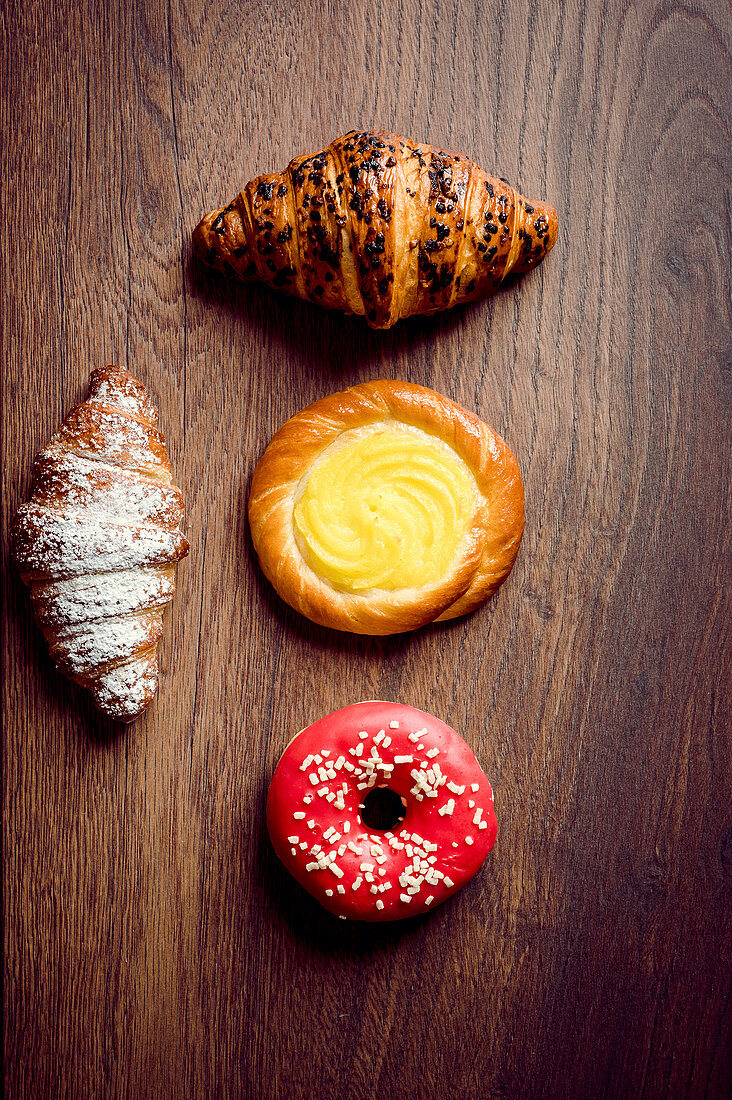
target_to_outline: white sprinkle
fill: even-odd
[[[333,890],[331,889],[326,889],[325,893],[326,893],[327,896],[332,897],[333,895]]]
[[[386,748],[390,746],[392,742],[392,738],[390,736],[386,736],[383,742],[381,747]]]
[[[358,734],[359,739],[364,740],[368,739],[368,733],[365,731],[360,731]]]
[[[308,873],[309,872],[313,871],[319,868],[318,862],[310,862],[306,864],[305,869]]]
[[[475,783],[471,784],[471,791],[476,792],[479,790],[479,783]]]
[[[436,746],[434,748],[427,750],[426,754],[428,758],[433,758],[439,755],[440,751]]]
[[[335,874],[338,879],[342,878],[344,874],[343,870],[334,863],[330,863],[329,868],[333,874]]]
[[[345,762],[345,757],[342,755],[340,755],[335,762],[333,766],[336,770],[340,770],[343,766]]]
[[[326,794],[326,800],[330,803],[332,803],[335,799],[335,794],[331,792],[331,793]]]
[[[418,742],[420,739],[422,730],[415,733],[410,733],[408,736],[410,741],[414,743]]]
[[[455,784],[451,781],[448,781],[447,784],[449,790],[458,795],[462,795],[465,790],[465,786],[459,786]]]
[[[323,833],[324,839],[330,839],[335,832],[334,826],[331,826]]]
[[[374,894],[378,893],[378,886],[374,885],[370,885],[370,894]]]
[[[299,837],[297,836],[289,836],[287,839],[289,844],[294,845],[299,844]]]
[[[363,882],[363,879],[360,875],[352,884],[352,890],[355,891],[359,889]]]
[[[340,914],[338,915],[339,919],[345,920],[348,918],[344,915]]]
[[[465,839],[465,843],[470,846],[472,846],[474,842],[474,840],[472,836],[466,836]]]
[[[443,878],[443,882],[446,887],[451,888],[455,885],[452,879],[445,875]]]
[[[479,824],[479,829],[483,830],[487,828],[488,826],[487,822],[483,821],[482,820]]]
[[[477,825],[480,823],[482,815],[482,808],[477,808],[473,818],[473,824]]]
[[[304,851],[308,848],[308,844],[305,840],[299,844],[299,848]]]
[[[394,760],[394,764],[401,764],[412,763],[414,759],[412,755],[395,755]]]
[[[360,864],[359,870],[364,871],[373,871],[375,866],[373,863],[368,862],[364,862]]]
[[[312,793],[305,795],[302,800],[304,803],[308,805],[312,803],[314,797]]]
[[[324,787],[319,788],[317,792],[318,795],[322,797],[326,795],[328,792],[328,787],[326,786],[322,786]]]
[[[398,720],[390,720],[389,725],[390,729],[397,729],[399,728],[399,724]]]
[[[343,822],[342,829],[343,833],[346,834],[350,832],[350,822],[347,820]]]
[[[305,772],[313,761],[313,755],[308,755],[304,760],[299,769],[303,772]]]
[[[345,894],[345,888],[342,884],[338,884],[337,887],[337,892],[340,894]]]
[[[384,907],[384,903],[381,899],[377,899],[375,903],[375,907],[379,910],[383,910],[385,906]]]
[[[355,766],[349,761],[345,760],[344,763],[343,767],[348,771],[352,773],[355,769]]]
[[[375,735],[374,740],[375,745],[379,745],[384,740],[385,734],[385,730],[382,729]]]
[[[425,899],[425,905],[429,905],[434,901],[434,897],[435,896],[431,895]]]
[[[373,874],[370,872],[365,872],[364,876],[366,881],[369,882],[373,882],[374,880]]]
[[[301,820],[305,819],[306,815],[304,811],[297,811],[293,813],[293,818],[296,820]]]
[[[475,806],[475,801],[473,800],[468,800],[468,807],[472,810]]]
[[[307,821],[307,825],[310,830],[314,829],[316,824],[315,819],[310,819]]]
[[[381,884],[381,890],[384,892],[392,888],[392,883],[389,882]]]
[[[338,853],[339,857],[344,855],[346,850],[346,846],[347,845],[343,844],[338,847]]]
[[[405,903],[410,903],[412,899],[411,895],[404,893],[400,893],[400,900]]]
[[[347,847],[356,854],[359,855],[363,854],[363,849],[358,847],[354,843],[349,841]]]
[[[447,803],[438,809],[438,814],[441,816],[450,816],[453,814],[455,807],[455,799],[449,799]]]
[[[313,786],[317,786],[319,782],[319,779],[316,773],[310,773],[308,777],[309,781]]]
[[[454,848],[458,848],[458,843],[454,841],[452,843],[452,847]]]
[[[330,750],[325,749],[321,749],[321,755],[322,757],[326,757],[330,755]]]
[[[298,855],[297,854],[297,848],[293,847],[291,849],[291,854],[294,856]]]

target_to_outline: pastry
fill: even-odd
[[[372,701],[353,704],[330,714],[298,734],[289,744],[276,767],[267,798],[267,822],[275,852],[298,882],[331,912],[340,917],[365,921],[396,920],[427,912],[459,890],[478,872],[495,842],[497,829],[491,786],[464,739],[438,719],[411,706]]]
[[[321,625],[363,634],[392,634],[465,614],[482,604],[506,578],[515,560],[523,530],[523,488],[517,462],[506,444],[479,418],[434,391],[404,382],[381,380],[355,386],[316,402],[287,421],[274,436],[254,472],[248,507],[253,542],[264,572],[285,602]]]
[[[69,413],[58,432],[35,460],[31,500],[19,509],[11,533],[12,552],[22,578],[30,587],[36,617],[60,671],[90,690],[100,711],[115,719],[130,722],[149,705],[158,687],[157,644],[162,632],[162,612],[174,595],[176,563],[189,552],[188,542],[178,529],[184,512],[181,491],[171,484],[171,470],[164,438],[155,427],[157,414],[146,388],[125,370],[109,366],[92,371],[89,398]]]
[[[506,180],[487,175],[468,158],[384,132],[350,132],[315,155],[296,157],[285,171],[256,177],[229,204],[206,215],[193,233],[196,250],[206,264],[239,280],[260,282],[325,307],[365,316],[372,328],[388,328],[400,319],[417,314],[430,314],[493,294],[508,277],[528,271],[543,259],[558,238],[557,212],[547,203],[526,201]]]

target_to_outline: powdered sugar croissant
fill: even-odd
[[[133,721],[151,701],[158,687],[157,644],[162,632],[162,615],[175,590],[175,564],[189,552],[188,542],[178,529],[184,512],[181,490],[171,484],[171,470],[164,438],[155,427],[157,414],[146,388],[128,372],[115,366],[92,371],[89,398],[70,412],[55,436],[35,460],[31,500],[19,508],[11,534],[12,552],[24,581],[30,586],[37,621],[49,642],[50,652],[62,672],[91,691],[99,710],[116,720]]]
[[[198,255],[212,267],[243,281],[259,280],[272,287],[332,309],[363,315],[373,328],[388,328],[401,318],[435,312],[494,293],[509,275],[524,273],[542,260],[557,240],[558,224],[555,208],[541,202],[529,202],[503,179],[487,175],[468,158],[384,132],[350,132],[317,154],[295,158],[284,172],[254,178],[230,204],[207,214],[193,233]]]

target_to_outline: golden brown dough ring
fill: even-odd
[[[358,633],[383,635],[415,629],[435,620],[449,619],[470,612],[492,595],[510,572],[520,544],[524,523],[523,487],[517,461],[503,440],[476,416],[440,394],[423,387],[399,381],[381,380],[355,386],[317,401],[288,420],[273,437],[254,473],[249,503],[249,516],[253,541],[263,571],[285,602],[320,625]],[[475,506],[445,574],[420,587],[388,589],[374,588],[364,592],[347,592],[314,571],[304,555],[295,533],[293,512],[315,463],[341,435],[383,423],[385,428],[408,426],[437,437],[463,460],[476,482]]]

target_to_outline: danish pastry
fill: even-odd
[[[263,571],[285,602],[320,625],[357,633],[382,635],[406,631],[471,612],[493,594],[512,569],[524,529],[523,487],[516,459],[505,443],[481,420],[446,397],[420,386],[389,379],[361,384],[318,401],[288,420],[274,436],[254,472],[249,503],[251,534]]]

